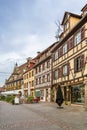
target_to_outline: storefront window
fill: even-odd
[[[42,101],[44,97],[44,90],[40,90],[40,97]]]
[[[85,92],[84,89],[84,85],[82,84],[77,85],[73,86],[71,91],[72,95],[71,93],[72,103],[84,103],[84,95],[85,97],[84,92]]]

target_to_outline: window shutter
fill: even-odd
[[[81,40],[83,40],[85,36],[85,29],[86,28],[82,27],[81,32]]]
[[[85,64],[84,61],[84,55],[81,55],[81,68],[83,68]]]
[[[60,68],[58,69],[59,79],[62,75],[62,68]]]
[[[59,54],[59,57],[61,57],[63,53],[63,47],[59,48],[59,52],[58,50]]]
[[[53,52],[52,56],[52,60],[54,63],[55,59],[55,54]]]
[[[69,39],[67,42],[67,52],[69,49]]]
[[[67,65],[68,66],[68,70],[67,73],[68,71],[67,75],[71,74],[70,73],[70,63],[69,61]]]
[[[60,58],[60,49],[58,50],[59,56]]]
[[[61,47],[61,57],[63,54],[63,47]]]
[[[77,59],[74,59],[74,72],[78,71],[77,70]]]
[[[69,49],[73,48],[74,44],[74,39],[72,38],[74,37],[70,38],[69,43]]]

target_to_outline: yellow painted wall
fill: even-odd
[[[76,73],[74,73],[74,59],[77,57],[79,56],[77,55],[84,54],[84,59],[85,57],[84,61],[86,62],[85,67],[82,71],[83,71],[83,75],[86,75],[87,73],[87,45],[85,40],[83,41],[76,46],[74,48],[67,52],[68,53],[64,55],[55,61],[53,63],[53,69],[59,68],[65,63],[68,61],[70,62],[70,74],[68,78],[67,76],[63,78],[64,77],[57,79],[59,80],[53,80],[53,83],[56,83],[68,80],[69,77],[69,80],[73,80],[75,75],[75,78],[78,78],[82,76],[82,72],[81,71]],[[85,32],[85,36],[87,39],[87,30]],[[85,29],[87,29],[87,23],[85,25]]]
[[[34,95],[34,84],[32,87],[32,81],[34,81],[34,75],[32,76],[32,72],[33,70],[33,75],[34,73],[34,69],[33,69],[31,70],[30,70],[23,75],[24,84],[27,84],[27,86],[29,82],[30,83],[31,95],[35,96]],[[23,89],[28,91],[28,85],[27,88],[25,88]],[[28,74],[28,78],[27,76]],[[26,78],[25,79],[25,77],[26,77]],[[33,93],[33,94],[32,95],[32,93]]]
[[[71,15],[69,21],[70,19],[70,30],[81,20],[79,18],[71,17]]]

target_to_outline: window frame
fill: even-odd
[[[63,54],[67,53],[68,49],[68,46],[66,42],[63,47]]]
[[[47,82],[51,81],[50,80],[50,74],[51,73],[47,74]]]
[[[41,84],[41,77],[39,77],[39,84]]]
[[[47,68],[50,68],[50,60],[48,60],[47,63]]]
[[[74,64],[75,68],[74,66],[75,72],[77,72],[81,71],[82,68],[81,63],[81,59],[82,61],[81,56],[77,57],[74,61],[75,66]]]
[[[45,61],[42,65],[42,69],[44,72],[45,68]]]
[[[74,46],[78,45],[81,41],[81,31],[79,31],[75,34],[74,39]]]
[[[68,65],[66,63],[63,67],[63,76],[67,76],[68,74]]]
[[[69,28],[69,21],[66,21],[65,26],[64,24],[64,29],[66,32]]]
[[[58,58],[58,52],[57,50],[54,54],[54,60],[57,60]]]
[[[59,73],[57,68],[54,72],[54,78],[56,81],[59,77]]]
[[[44,84],[45,82],[45,76],[44,74],[42,78],[43,82]]]

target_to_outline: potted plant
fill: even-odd
[[[33,101],[34,97],[30,95],[29,97],[28,95],[27,102],[29,103],[33,103]]]

